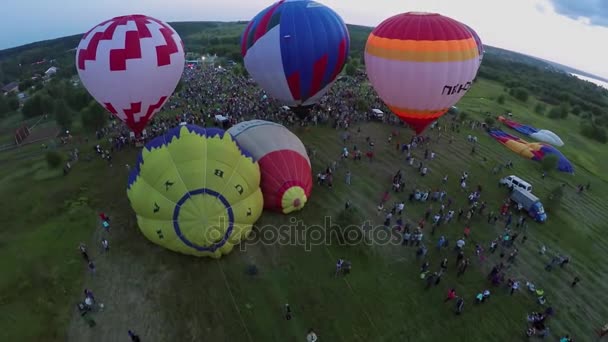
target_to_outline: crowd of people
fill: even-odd
[[[515,271],[518,249],[526,242],[526,219],[523,215],[513,223],[514,209],[507,198],[503,205],[493,210],[488,205],[481,186],[470,187],[475,184],[467,169],[455,180],[462,193],[448,194],[447,184],[451,181],[446,173],[440,183],[428,189],[417,186],[415,177],[424,177],[431,171],[431,167],[441,155],[433,149],[435,141],[450,135],[449,142],[454,140],[453,134],[459,132],[461,124],[453,120],[444,127],[435,124],[425,136],[416,136],[406,141],[395,131],[387,139],[405,158],[406,164],[414,171],[398,170],[379,201],[376,210],[385,228],[399,233],[402,247],[415,247],[415,262],[421,262],[419,277],[423,280],[427,289],[440,285],[442,277],[448,272],[450,259],[442,256],[439,265],[433,265],[427,246],[428,236],[440,235],[436,244],[437,254],[449,248],[450,243],[441,228],[452,222],[460,222],[464,228],[462,236],[453,244],[454,271],[458,277],[464,276],[470,264],[475,263],[484,269],[491,269],[487,277],[487,287],[479,289],[463,289],[460,296],[454,287],[449,287],[445,302],[454,302],[454,313],[463,314],[467,297],[477,304],[490,302],[490,294],[498,294],[502,286],[509,295],[515,295],[524,282],[539,305],[538,311],[529,314],[525,335],[544,337],[549,335],[548,322],[555,312],[542,291],[538,289],[528,280],[518,278]],[[159,115],[150,122],[143,135],[143,139],[150,139],[165,133],[183,121],[203,126],[222,123],[213,120],[217,114],[228,119],[228,126],[249,119],[269,120],[289,126],[297,125],[312,126],[325,124],[343,132],[344,147],[340,147],[340,156],[317,174],[317,184],[321,187],[333,188],[336,171],[340,163],[355,163],[361,161],[363,154],[373,164],[377,141],[367,136],[364,144],[350,148],[352,125],[376,119],[370,108],[380,108],[386,110],[379,98],[365,86],[364,74],[340,78],[304,119],[270,98],[250,79],[224,68],[204,66],[185,70],[183,84],[165,106],[179,113],[171,117]],[[111,166],[112,154],[120,151],[134,142],[133,135],[121,124],[113,120],[109,126],[97,132],[97,138],[105,142],[95,146],[95,152]],[[504,231],[491,241],[480,241],[472,238],[474,226],[489,224],[495,227],[500,222],[504,222]],[[352,270],[352,262],[340,258],[335,266],[335,275],[347,276]],[[409,216],[407,207],[430,203],[422,217]],[[562,255],[554,257],[547,266],[547,272],[557,265],[564,267],[570,259]],[[87,289],[82,307],[86,310],[93,308],[95,301],[91,291]],[[95,267],[83,243],[79,248],[90,270],[94,274]],[[401,124],[392,116],[385,116],[382,120],[389,124]],[[346,185],[351,185],[352,173],[346,169],[344,176]],[[307,341],[317,341],[317,334],[311,329],[307,336]],[[478,141],[476,136],[469,135],[467,139],[473,145],[472,154]],[[494,169],[493,173],[512,166],[511,161]],[[101,242],[104,251],[109,251],[109,242],[104,238]],[[479,127],[480,123],[471,121],[464,124]],[[352,204],[348,199],[344,208],[348,210]],[[581,280],[577,277],[573,282],[572,288]],[[542,246],[541,256],[545,254],[547,248]],[[287,305],[289,318],[293,312]],[[312,159],[316,151],[309,150]],[[393,203],[389,204],[390,197],[395,196]],[[109,227],[109,219],[102,219]],[[564,341],[574,341],[568,336]],[[358,127],[357,136],[362,132]],[[492,262],[492,267],[484,265]]]

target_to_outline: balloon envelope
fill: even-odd
[[[467,28],[471,33],[472,34],[477,46],[479,57],[479,61],[481,65],[481,63],[485,52],[482,41],[476,31],[469,26],[465,24],[465,25]]]
[[[136,214],[140,230],[150,241],[177,252],[198,256],[210,256],[216,258],[226,254],[250,232],[253,225],[261,215],[263,207],[263,198],[260,186],[260,173],[258,165],[247,152],[240,148],[230,135],[219,129],[207,129],[192,125],[184,125],[173,129],[163,136],[158,137],[149,142],[140,153],[137,163],[130,174],[127,191],[131,205]]]
[[[250,21],[243,34],[241,41],[241,47],[245,66],[249,74],[270,96],[291,107],[308,106],[317,102],[327,91],[343,68],[348,55],[350,40],[346,26],[340,16],[328,7],[314,1],[306,0],[295,0],[287,1],[281,0],[263,10]]]
[[[183,44],[177,33],[167,24],[159,20],[143,15],[128,15],[114,18],[103,22],[93,28],[83,36],[78,46],[76,56],[76,65],[79,76],[84,86],[101,105],[122,121],[137,134],[141,133],[147,123],[161,108],[173,92],[178,83],[184,68],[185,59]]]
[[[531,137],[539,141],[541,141],[546,142],[555,146],[563,146],[564,144],[560,137],[556,134],[551,131],[542,129],[537,132],[529,135],[531,136]]]
[[[574,168],[570,161],[558,150],[554,147],[548,144],[540,143],[531,143],[498,129],[490,129],[488,132],[490,136],[514,152],[525,158],[537,161],[542,161],[547,155],[555,155],[558,159],[557,169],[560,171],[570,173],[574,173]]]
[[[312,188],[312,174],[310,161],[305,147],[298,137],[285,127],[276,123],[260,120],[253,120],[243,122],[231,127],[228,131],[242,147],[248,150],[259,164],[261,171],[261,186],[264,197],[265,208],[282,212],[286,214],[303,208],[310,196]]]
[[[472,34],[465,25],[455,20],[438,14],[410,12],[388,18],[375,28],[368,38],[365,50],[365,62],[368,78],[379,96],[396,115],[411,126],[417,133],[421,133],[428,125],[437,119],[461,99],[471,86],[479,66],[479,56],[478,47]]]
[[[516,131],[520,133],[531,137],[539,141],[545,142],[551,144],[555,146],[562,146],[565,144],[558,135],[548,130],[538,129],[532,126],[527,125],[508,119],[503,116],[499,116],[498,120],[503,123],[507,126]]]

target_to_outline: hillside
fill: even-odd
[[[503,59],[526,64],[543,69],[547,69],[554,71],[569,73],[573,73],[608,82],[608,79],[596,75],[588,72],[570,67],[562,64],[537,57],[531,56],[516,52],[486,45],[485,47],[486,53],[499,56]]]

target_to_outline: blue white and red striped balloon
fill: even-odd
[[[245,67],[251,76],[270,96],[291,107],[308,106],[317,102],[327,91],[344,67],[348,55],[350,40],[347,28],[340,16],[328,7],[317,2],[308,0],[281,0],[263,10],[250,21],[243,34],[241,44]]]

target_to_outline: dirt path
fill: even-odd
[[[172,271],[163,265],[157,266],[153,272],[150,268],[142,267],[137,257],[137,251],[128,248],[126,241],[132,238],[142,238],[133,236],[138,233],[134,223],[119,217],[112,224],[112,229],[109,234],[100,227],[96,230],[88,244],[91,256],[97,267],[96,274],[92,275],[86,269],[84,287],[92,290],[98,302],[103,303],[105,307],[103,311],[91,314],[96,323],[95,327],[89,327],[83,318],[75,311],[68,329],[68,341],[118,341],[127,339],[127,330],[132,329],[145,336],[158,336],[155,340],[145,339],[149,341],[168,341],[170,332],[162,332],[163,318],[158,298],[166,280],[170,277]],[[103,253],[99,244],[103,236],[110,241],[110,253]],[[144,248],[154,248],[148,245]]]

